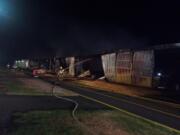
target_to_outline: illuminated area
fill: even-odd
[[[158,76],[162,76],[162,73],[158,72],[157,75]]]
[[[13,68],[14,68],[17,69],[15,68],[20,68],[24,69],[29,67],[29,60],[16,60],[14,63]]]
[[[8,7],[7,1],[3,0],[0,0],[0,16],[7,17],[8,15],[8,10],[9,12]]]

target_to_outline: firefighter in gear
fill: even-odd
[[[57,76],[59,80],[63,80],[64,74],[64,70],[62,66],[61,65],[57,74]]]

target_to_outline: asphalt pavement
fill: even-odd
[[[173,104],[165,102],[156,102],[149,100],[144,100],[143,98],[139,98],[122,95],[120,94],[107,92],[89,88],[81,87],[76,85],[71,82],[65,82],[59,81],[55,83],[55,80],[45,78],[44,80],[47,82],[52,83],[66,89],[74,92],[79,93],[79,96],[67,97],[79,102],[79,109],[84,109],[88,110],[97,109],[115,109],[124,112],[130,113],[145,119],[159,124],[179,131],[180,129],[180,105],[176,104]],[[16,96],[12,96],[0,95],[0,129],[8,127],[10,125],[12,118],[12,114],[16,112],[25,112],[33,110],[41,110],[64,109],[71,109],[75,106],[73,103],[51,96]]]
[[[172,105],[167,103],[155,102],[144,100],[139,98],[131,97],[119,94],[114,94],[93,89],[78,86],[72,83],[66,82],[61,82],[63,81],[56,83],[56,85],[58,85],[62,87],[72,91],[78,93],[83,97],[92,101],[94,101],[94,104],[98,103],[108,106],[108,107],[124,111],[129,112],[136,115],[164,126],[171,128],[171,129],[180,130],[180,106],[178,105]],[[54,82],[51,80],[45,80],[52,83]]]

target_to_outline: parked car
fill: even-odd
[[[46,73],[46,69],[33,69],[32,73],[34,77],[40,77],[38,76],[42,75]]]

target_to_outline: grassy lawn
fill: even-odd
[[[80,121],[86,125],[91,131],[95,131],[97,134],[104,135],[179,135],[179,134],[162,127],[153,124],[137,118],[135,118],[126,114],[119,112],[111,110],[107,111],[103,110],[97,111],[83,111],[81,110],[77,112],[77,115]],[[8,135],[89,135],[88,131],[79,126],[78,125],[72,118],[70,112],[68,111],[58,110],[60,111],[36,111],[25,113],[16,113],[14,116],[14,120],[12,128]]]
[[[14,72],[6,70],[4,70],[0,69],[0,85],[3,89],[0,90],[0,94],[11,95],[50,95],[50,93],[42,91],[38,91],[38,90],[39,89],[28,86],[24,83],[19,80],[19,78],[27,77],[22,74],[23,73],[18,72]]]
[[[0,68],[0,94],[3,95],[22,95],[39,96],[48,96],[52,95],[52,86],[51,84],[46,82],[42,80],[37,78],[33,78],[28,76],[22,72],[18,72],[17,70],[16,72],[1,70]],[[63,89],[59,87],[54,87],[54,91],[57,95],[66,96],[77,96],[77,94],[73,92]]]
[[[26,86],[22,83],[18,81],[11,81],[13,82],[8,82],[6,85],[6,86],[8,90],[7,94],[16,95],[50,95],[50,93],[40,92],[33,88],[30,88]]]
[[[175,132],[171,130],[154,124],[138,118],[134,117],[122,112],[111,110],[97,110],[91,111],[79,110],[76,115],[81,122],[91,131],[95,132],[99,135],[180,135],[180,134]],[[66,110],[56,110],[52,111],[35,111],[24,113],[15,113],[14,116],[12,127],[7,135],[92,135],[87,130],[87,129],[77,124],[71,116],[71,112]],[[43,90],[48,87],[50,88],[52,87],[43,83],[33,79],[27,84],[28,78],[23,82],[17,79],[20,75],[15,75],[11,73],[2,71],[0,69],[0,78],[2,78],[0,82],[1,85],[6,88],[4,92],[5,94],[18,95],[50,95],[51,93]],[[63,96],[65,92],[69,95],[72,94],[65,90],[56,89],[60,91]],[[35,84],[34,87],[30,87],[34,83],[43,86],[39,92],[39,88]]]
[[[19,113],[15,114],[15,117],[13,126],[12,131],[8,134],[11,135],[82,135],[84,134],[83,131],[82,131],[71,117],[71,116],[70,112],[66,111],[33,111],[35,112],[25,113],[23,114]]]

